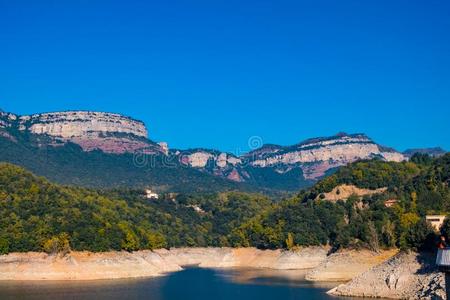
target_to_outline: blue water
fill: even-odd
[[[95,300],[126,299],[175,300],[234,300],[243,299],[250,300],[255,299],[259,300],[318,299],[343,299],[326,295],[326,291],[333,287],[337,283],[323,283],[319,285],[303,280],[302,274],[291,271],[245,270],[227,270],[229,271],[195,268],[191,268],[163,277],[143,279],[65,282],[0,282],[0,299],[36,299],[49,300],[62,299],[66,300],[73,299],[91,299]]]

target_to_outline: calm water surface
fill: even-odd
[[[228,270],[219,270],[192,268],[188,269],[160,278],[120,280],[64,282],[0,282],[0,299],[36,299],[49,300],[62,299],[66,300],[73,299],[93,299],[97,300],[126,299],[175,300],[234,300],[243,299],[247,300],[302,299],[345,299],[328,296],[325,292],[336,285],[335,283],[325,283],[317,284],[304,281],[304,272],[294,271],[252,270],[248,269]]]

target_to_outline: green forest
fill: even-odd
[[[218,246],[243,247],[252,246],[264,249],[285,248],[290,249],[312,245],[329,245],[335,248],[362,247],[375,250],[383,248],[423,249],[434,245],[435,234],[425,221],[425,215],[432,213],[446,214],[450,209],[450,153],[438,158],[417,154],[408,162],[395,163],[378,160],[359,161],[339,169],[310,188],[300,191],[297,195],[283,199],[274,199],[264,195],[235,191],[231,192],[166,195],[157,200],[146,199],[142,190],[133,189],[97,190],[55,184],[20,167],[10,164],[0,164],[0,253],[33,251],[62,252],[73,250],[86,250],[93,251],[154,249],[187,246]],[[341,184],[348,184],[371,189],[386,187],[385,193],[361,197],[352,195],[345,201],[330,202],[322,196]],[[385,207],[384,202],[388,199],[396,199],[397,203],[392,207]],[[444,234],[450,233],[450,225],[445,224]]]
[[[100,189],[120,187],[124,188],[133,187],[142,189],[149,186],[161,192],[168,191],[174,191],[182,193],[204,193],[230,191],[236,190],[250,192],[261,192],[275,194],[283,194],[287,191],[296,191],[303,187],[310,186],[311,182],[304,179],[300,169],[280,174],[270,168],[256,168],[249,165],[245,168],[249,176],[248,182],[235,182],[191,168],[180,163],[180,158],[175,155],[149,155],[126,153],[120,155],[107,153],[98,150],[86,152],[78,145],[72,143],[60,144],[56,147],[47,145],[53,142],[46,136],[30,134],[11,129],[7,130],[0,128],[0,161],[7,162],[24,167],[34,173],[45,177],[55,183]],[[10,135],[10,139],[3,137]]]

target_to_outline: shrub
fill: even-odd
[[[43,247],[44,251],[49,254],[62,254],[64,255],[70,252],[70,248],[69,237],[66,233],[62,233],[57,236],[55,236],[49,239],[44,242]]]

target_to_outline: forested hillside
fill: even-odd
[[[126,190],[102,192],[80,188],[66,187],[50,183],[46,179],[35,176],[22,168],[8,164],[0,164],[0,253],[16,251],[52,251],[52,247],[94,251],[151,249],[163,247],[202,246],[227,244],[221,238],[234,228],[263,210],[270,205],[270,201],[264,196],[231,192],[195,198],[205,207],[205,213],[198,213],[189,204],[189,197],[175,201],[170,200],[152,201],[144,198],[142,191]]]
[[[48,143],[46,136],[27,134],[12,134],[10,138],[4,138],[0,129],[0,161],[12,163],[26,168],[34,173],[45,177],[54,182],[92,188],[119,187],[130,187],[143,188],[148,186],[159,191],[169,190],[179,192],[189,192],[222,191],[238,189],[253,191],[251,187],[207,174],[194,169],[181,166],[177,160],[170,160],[162,155],[145,155],[126,153],[120,155],[105,153],[99,150],[86,152],[78,145],[71,143],[63,144],[56,146],[42,146]]]
[[[408,162],[397,163],[375,160],[358,162],[341,168],[334,174],[324,179],[309,190],[304,191],[292,199],[283,202],[261,215],[247,222],[232,233],[237,239],[237,245],[254,245],[260,247],[278,248],[286,246],[330,244],[335,247],[368,247],[376,250],[381,247],[420,248],[434,245],[432,229],[425,223],[425,215],[431,213],[447,214],[450,209],[449,179],[450,175],[450,154],[434,160],[426,155],[417,154]],[[363,188],[374,188],[388,187],[385,193],[362,197],[350,196],[346,201],[330,202],[325,199],[321,200],[323,194],[342,184],[350,184]],[[387,207],[383,204],[389,199],[394,199],[397,203],[391,207]]]
[[[373,249],[394,247],[407,248],[421,248],[434,245],[432,230],[425,223],[424,216],[429,213],[447,213],[450,209],[450,195],[448,186],[450,179],[450,154],[434,159],[424,155],[415,155],[410,162],[390,163],[376,160],[356,162],[340,169],[314,186],[289,199],[279,199],[275,202],[262,195],[237,192],[202,194],[180,194],[175,197],[165,196],[158,200],[148,200],[143,197],[143,191],[134,189],[96,190],[61,186],[35,176],[22,168],[8,164],[0,164],[0,252],[25,251],[65,251],[69,249],[97,251],[150,249],[164,247],[199,246],[255,246],[261,248],[292,248],[300,246],[329,244],[334,247],[367,247]],[[349,184],[362,188],[387,188],[386,192],[360,197],[354,195],[339,201],[328,201],[322,195],[343,184]],[[395,199],[396,203],[391,208],[384,205],[386,199]]]

